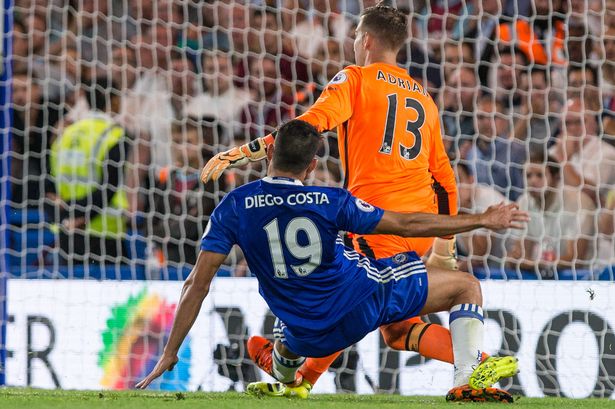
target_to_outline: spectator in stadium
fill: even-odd
[[[418,25],[409,23],[412,33],[410,36],[410,40],[400,51],[397,57],[397,61],[399,65],[407,67],[409,75],[424,85],[435,100],[439,101],[439,93],[443,80],[443,71],[440,62],[433,52],[424,46],[424,42],[420,39],[418,34],[419,30]],[[408,18],[411,19],[413,15],[411,13]]]
[[[135,36],[139,36],[144,34],[151,29],[155,21],[155,2],[147,1],[131,1],[127,2],[128,8],[128,17],[126,23],[126,33],[128,38]]]
[[[609,26],[605,25],[605,33],[603,39],[605,54],[605,58],[601,68],[602,77],[600,79],[600,88],[602,92],[603,104],[604,126],[607,133],[611,135],[615,135],[615,13],[612,13],[612,17],[613,25]],[[615,7],[615,0],[611,2]]]
[[[279,30],[279,13],[277,9],[270,7],[260,7],[254,9],[251,14],[250,47],[250,51],[256,54],[256,60],[264,56],[274,59],[278,72],[278,76],[285,80],[281,84],[282,87],[289,89],[283,92],[288,93],[294,92],[290,88],[297,84],[307,83],[310,79],[307,66],[304,58],[297,58],[297,54],[296,45],[293,41],[289,41],[289,35]],[[320,45],[322,41],[314,41]],[[248,72],[252,75],[251,71]]]
[[[170,60],[169,69],[167,73],[167,86],[170,92],[170,104],[173,110],[174,118],[180,118],[186,115],[187,108],[196,94],[196,68],[193,63],[192,59],[188,58],[187,54],[176,51],[172,51]]]
[[[466,260],[461,262],[460,269],[472,272],[473,268],[488,269],[495,266],[503,267],[500,262],[505,254],[505,243],[501,233],[481,229],[458,235],[457,236],[458,253],[465,256]],[[505,202],[505,197],[491,186],[475,182],[476,178],[473,174],[470,167],[461,162],[456,165],[456,173],[458,178],[459,208],[459,213],[481,213],[491,206]]]
[[[90,84],[91,80],[92,70],[87,66],[87,62],[80,59],[78,49],[73,45],[68,44],[62,51],[59,57],[59,64],[61,68],[62,76],[62,82],[64,82],[64,90],[63,95],[66,108],[68,112],[59,126],[59,133],[63,132],[63,128],[71,124],[88,116],[90,112],[90,107],[87,100],[85,89]]]
[[[494,187],[499,192],[512,201],[516,200],[522,192],[524,184],[523,175],[523,165],[526,159],[526,150],[524,145],[519,141],[511,137],[511,131],[507,117],[509,111],[504,107],[501,101],[496,101],[491,94],[483,94],[479,100],[475,117],[477,133],[477,138],[467,155],[466,160],[474,165],[473,173],[478,183]]]
[[[123,176],[123,168],[126,156],[125,136],[124,131],[114,120],[119,110],[120,98],[120,91],[114,83],[102,78],[96,78],[89,87],[88,98],[91,108],[90,116],[67,127],[52,145],[50,158],[52,182],[46,195],[54,207],[49,210],[59,232],[60,263],[67,264],[121,262],[123,252],[124,212],[127,208],[127,200],[124,189]]]
[[[527,88],[525,77],[526,69],[528,65],[529,61],[523,52],[516,48],[506,47],[500,47],[491,62],[496,67],[494,86],[488,88],[495,89],[496,99],[504,103],[505,107],[515,112],[519,112],[523,94]]]
[[[137,58],[143,67],[139,67],[142,71],[132,88],[123,93],[122,114],[119,120],[130,134],[134,135],[129,160],[126,182],[128,189],[131,213],[145,208],[144,198],[138,195],[139,188],[150,186],[156,173],[162,168],[171,166],[173,162],[171,151],[171,130],[173,121],[183,119],[186,107],[194,93],[195,72],[191,62],[182,52],[170,51],[169,47],[155,43],[140,43],[137,53]],[[146,41],[151,41],[153,37],[147,37]]]
[[[559,131],[559,120],[552,110],[551,104],[559,104],[550,93],[551,88],[548,84],[548,71],[538,68],[533,68],[527,76],[529,77],[529,85],[527,95],[521,98],[521,103],[519,112],[520,118],[513,121],[514,125],[514,137],[520,141],[525,141],[528,146],[530,152],[536,149],[545,149],[551,143]]]
[[[567,59],[567,63],[568,67],[585,65],[590,63],[593,58],[593,46],[594,44],[588,27],[581,21],[570,18],[567,27],[567,33],[564,46]]]
[[[292,116],[304,111],[316,101],[330,80],[343,68],[342,45],[339,41],[333,38],[330,38],[322,44],[311,64],[311,73],[314,80],[295,92],[294,96],[296,104],[296,109]]]
[[[313,61],[312,68],[312,72],[319,88],[323,88],[343,67],[343,55],[342,44],[337,40],[333,38],[329,38],[319,49],[316,57]]]
[[[252,99],[248,105],[248,109],[243,112],[242,119],[242,123],[246,130],[245,134],[253,138],[273,131],[278,124],[283,122],[289,118],[290,114],[290,108],[294,101],[292,95],[284,92],[278,72],[276,68],[276,60],[267,56],[260,59],[252,59],[250,66],[250,87],[252,91]]]
[[[48,44],[49,40],[48,34],[52,34],[47,29],[47,24],[45,15],[38,12],[33,12],[28,14],[25,18],[26,33],[28,33],[28,45],[29,43],[28,52],[29,56],[34,57],[43,57],[45,54],[45,45]]]
[[[599,231],[603,236],[599,238],[599,242],[603,241],[609,243],[611,248],[611,255],[612,257],[613,235],[615,232],[615,188],[611,187],[607,195],[606,201],[599,214],[599,222],[598,227]],[[601,260],[610,260],[610,257]]]
[[[134,48],[130,47],[116,47],[112,53],[112,60],[110,69],[112,74],[112,78],[113,78],[120,82],[121,88],[127,90],[133,87],[137,78],[137,57]]]
[[[508,263],[510,267],[535,272],[537,276],[546,279],[556,278],[555,274],[557,270],[587,268],[594,254],[595,218],[595,206],[590,197],[577,189],[566,188],[562,183],[560,162],[555,158],[546,156],[543,151],[534,151],[525,167],[526,191],[518,200],[519,208],[530,212],[530,220],[525,231],[513,232],[508,254]]]
[[[351,21],[345,18],[344,15],[340,14],[336,2],[318,0],[310,2],[311,8],[308,10],[302,10],[298,1],[291,1],[290,10],[286,17],[294,16],[295,20],[289,31],[289,38],[293,41],[300,56],[305,59],[313,59],[327,40],[335,40],[342,44],[349,35],[352,25]],[[344,56],[344,50],[340,53]]]
[[[221,198],[221,193],[226,189],[223,179],[218,183],[210,182],[205,186],[199,179],[200,169],[205,161],[212,157],[212,150],[207,148],[213,146],[221,129],[212,118],[201,118],[199,123],[189,119],[186,123],[175,123],[173,129],[173,141],[172,150],[174,162],[173,166],[160,169],[157,175],[153,192],[153,215],[151,236],[154,240],[158,260],[168,264],[181,267],[185,264],[194,265],[198,251],[198,244],[211,213]]]
[[[222,18],[219,22],[222,26],[230,32],[230,39],[231,43],[229,49],[238,56],[242,56],[249,51],[249,43],[248,39],[250,26],[249,27],[250,13],[249,5],[234,1],[230,5],[219,1],[221,7],[217,10],[228,9],[222,12],[221,17],[227,16],[227,19]]]
[[[137,60],[140,64],[139,70],[140,74],[132,88],[123,94],[121,122],[131,134],[135,135],[141,153],[138,162],[147,166],[151,165],[155,168],[170,166],[172,162],[170,146],[171,142],[171,127],[174,120],[182,117],[184,112],[182,108],[173,103],[183,99],[182,106],[190,96],[186,93],[193,92],[194,88],[190,81],[194,81],[193,68],[185,55],[177,51],[171,52],[171,44],[168,37],[161,38],[154,32],[150,32],[137,46]],[[166,35],[166,31],[161,25],[155,28]]]
[[[22,20],[16,17],[13,22],[12,33],[12,52],[13,64],[27,64],[27,59],[31,52],[29,42],[28,29]]]
[[[12,133],[12,150],[15,154],[11,159],[12,191],[12,201],[21,206],[38,206],[40,197],[44,196],[46,176],[49,172],[48,156],[50,147],[56,135],[55,131],[58,121],[64,116],[64,109],[58,100],[51,99],[45,92],[42,81],[35,72],[29,71],[27,67],[23,65],[14,69],[12,76],[12,110],[13,114]]]
[[[606,31],[604,35],[604,41],[605,59],[602,68],[601,88],[604,101],[605,114],[615,117],[615,25],[605,27]],[[615,17],[613,19],[615,22]]]
[[[452,78],[454,71],[461,66],[474,69],[473,65],[475,60],[473,54],[472,46],[469,42],[452,40],[448,39],[444,44],[443,67],[443,72],[444,78],[448,79]]]
[[[587,109],[591,110],[594,114],[599,115],[602,105],[600,98],[600,92],[598,82],[598,74],[595,68],[588,64],[576,65],[577,64],[568,66],[567,77],[567,91],[566,95],[568,100],[577,99],[583,99]]]
[[[465,31],[462,38],[464,42],[471,45],[474,59],[478,64],[478,72],[481,84],[486,86],[489,70],[491,66],[490,61],[494,51],[495,39],[497,35],[498,27],[502,13],[502,0],[485,0],[476,2],[476,15],[469,19],[469,24],[465,27]]]
[[[30,10],[23,16],[23,25],[26,30],[26,43],[24,44],[17,40],[16,45],[22,49],[18,52],[23,52],[25,47],[26,54],[22,55],[14,54],[14,67],[18,69],[26,67],[33,72],[41,81],[42,91],[49,99],[57,102],[61,100],[63,94],[65,78],[61,69],[57,64],[53,63],[58,61],[58,55],[62,49],[64,43],[56,40],[53,32],[47,24],[47,15],[44,8],[39,8],[34,10]],[[20,28],[13,32],[19,38],[23,37],[19,32]],[[19,21],[19,15],[15,19]],[[18,21],[18,26],[21,27]]]
[[[423,16],[422,23],[421,38],[425,39],[430,45],[434,52],[443,59],[443,50],[441,47],[448,38],[458,39],[462,37],[469,21],[461,16],[473,15],[475,6],[474,2],[468,2],[460,0],[436,0],[427,2],[424,8],[419,12]]]
[[[465,157],[466,152],[470,148],[472,138],[475,132],[473,116],[478,86],[477,79],[473,68],[465,66],[460,66],[452,72],[451,77],[447,79],[443,93],[444,110],[442,114],[442,121],[446,138],[445,146],[448,152],[454,153],[456,157]]]
[[[249,92],[237,87],[233,81],[232,53],[220,50],[205,50],[202,56],[202,70],[204,91],[194,97],[186,107],[186,116],[198,118],[208,116],[212,116],[237,128],[242,114],[251,98]]]
[[[534,63],[544,68],[548,65],[564,65],[566,61],[565,50],[565,14],[562,7],[562,0],[531,0],[528,17],[521,16],[513,21],[500,24],[498,32],[499,36],[497,40],[502,43],[513,44],[524,54],[527,59],[528,63]]]
[[[112,15],[113,11],[110,7],[112,3],[108,1],[80,1],[75,3],[76,7],[76,13],[73,27],[71,27],[71,41],[74,41],[76,47],[80,52],[79,58],[92,64],[95,69],[102,75],[105,71],[105,67],[111,59],[113,41],[123,41],[123,35],[122,25]]]
[[[203,49],[206,50],[230,50],[231,43],[230,39],[229,22],[229,5],[224,2],[215,1],[217,2],[199,2],[189,5],[189,24],[185,31],[186,41],[186,45],[196,51]]]
[[[564,184],[582,189],[597,204],[604,204],[606,200],[606,195],[615,182],[615,148],[606,142],[600,129],[597,115],[586,107],[582,99],[578,98],[568,101],[564,114],[565,118],[561,133],[555,145],[551,148],[550,153],[562,166],[563,180]]]

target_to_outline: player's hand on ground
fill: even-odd
[[[134,386],[138,389],[145,389],[150,383],[163,374],[167,370],[171,371],[175,365],[178,361],[177,355],[171,355],[163,354],[160,358],[153,370],[145,378]]]
[[[524,228],[525,223],[529,221],[529,216],[527,212],[519,210],[517,203],[512,203],[507,205],[502,202],[501,204],[490,206],[483,214],[485,227],[492,230],[499,230],[509,228],[520,229]]]
[[[251,161],[260,161],[266,157],[266,144],[263,138],[259,138],[249,143],[217,154],[207,162],[201,173],[201,179],[205,184],[210,180],[217,180],[225,169],[240,167]]]

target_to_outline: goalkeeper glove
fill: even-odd
[[[441,268],[449,270],[458,270],[456,255],[456,240],[454,235],[451,239],[436,238],[433,245],[431,254],[428,259],[426,265],[433,267]]]
[[[217,154],[207,162],[201,173],[201,180],[205,183],[212,179],[217,180],[225,169],[239,167],[244,165],[251,161],[259,161],[266,158],[266,143],[265,138],[259,138],[249,143]]]

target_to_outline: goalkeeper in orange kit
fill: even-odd
[[[421,212],[457,214],[457,192],[454,174],[443,146],[437,107],[423,87],[396,65],[396,55],[407,39],[407,20],[404,14],[390,7],[378,5],[364,10],[357,28],[354,46],[356,65],[345,68],[331,80],[319,98],[309,110],[297,118],[312,124],[321,132],[337,128],[339,149],[345,178],[344,187],[357,197],[387,210],[402,212]],[[375,258],[389,257],[401,252],[414,251],[422,257],[434,245],[427,266],[456,270],[454,237],[434,238],[405,238],[381,235],[367,236],[349,234],[347,242],[364,255]],[[453,349],[449,330],[439,325],[423,323],[418,317],[407,321],[391,324],[380,328],[386,344],[393,349],[415,351],[426,357],[453,363]],[[250,143],[219,154],[210,160],[202,172],[202,180],[217,179],[225,169],[264,159],[266,146],[274,141],[275,135],[268,135]],[[300,369],[295,392],[302,397],[307,396],[313,384],[340,353],[326,357],[308,359]],[[267,344],[263,337],[252,337],[248,343],[249,355],[259,364]],[[449,394],[452,400],[479,400],[484,397],[473,397],[470,387]],[[486,367],[493,371],[498,361],[485,361]]]

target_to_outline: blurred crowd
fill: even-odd
[[[227,190],[264,175],[261,165],[226,173],[222,179],[204,186],[198,179],[199,170],[215,153],[266,134],[312,105],[328,81],[343,67],[353,63],[352,44],[360,10],[377,2],[370,0],[152,0],[15,0],[12,39],[12,206],[18,210],[38,209],[58,239],[57,259],[63,264],[106,261],[128,263],[135,256],[125,235],[138,234],[148,245],[141,256],[154,260],[157,266],[192,264],[209,214]],[[392,3],[409,14],[410,39],[398,57],[398,63],[426,87],[440,108],[444,142],[458,177],[461,212],[476,212],[502,201],[517,201],[533,217],[526,230],[514,233],[477,231],[457,238],[462,267],[475,271],[522,270],[543,278],[556,278],[562,270],[598,270],[615,263],[613,232],[615,201],[615,0],[399,0]],[[320,155],[322,161],[311,183],[335,186],[342,180],[335,134],[330,133]],[[81,191],[70,184],[77,182],[59,162],[84,167],[79,184],[87,179],[90,187]],[[246,274],[240,253],[228,260],[237,275]],[[36,261],[49,264],[49,254]],[[86,155],[82,165],[77,165],[80,153]],[[96,169],[85,169],[94,160]]]

